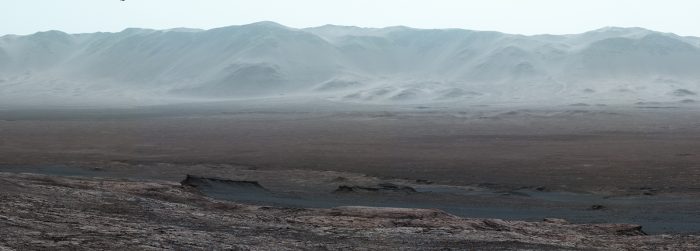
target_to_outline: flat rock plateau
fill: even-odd
[[[414,209],[359,207],[341,207],[326,209],[281,208],[246,205],[216,200],[205,197],[190,186],[168,181],[131,181],[115,179],[54,177],[41,175],[0,173],[0,246],[0,250],[56,249],[131,249],[152,250],[175,249],[247,249],[251,250],[310,249],[358,249],[375,250],[402,249],[547,250],[622,250],[654,249],[659,250],[697,250],[700,237],[675,235],[645,235],[640,226],[627,224],[571,224],[563,220],[555,219],[533,222],[462,218],[434,209]]]

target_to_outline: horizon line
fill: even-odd
[[[232,27],[240,27],[266,24],[277,25],[285,28],[299,30],[305,30],[326,27],[328,26],[378,30],[396,28],[402,28],[416,30],[456,30],[482,32],[492,32],[510,35],[531,37],[542,36],[561,36],[578,35],[608,29],[639,29],[658,33],[669,34],[681,37],[690,38],[700,38],[697,36],[689,36],[681,35],[671,32],[659,31],[637,26],[631,26],[627,27],[623,26],[607,26],[578,33],[562,33],[558,34],[552,33],[527,34],[515,33],[511,33],[494,30],[479,30],[464,28],[418,28],[402,25],[397,25],[381,27],[372,27],[348,25],[325,24],[318,26],[303,27],[303,28],[289,26],[273,21],[266,20],[249,23],[228,25],[219,27],[209,28],[177,27],[160,29],[143,27],[128,27],[118,31],[105,31],[77,32],[73,33],[55,29],[45,30],[27,34],[0,34],[0,37],[13,36],[29,36],[47,32],[59,32],[71,35],[76,35],[100,33],[111,33],[115,34],[135,29],[157,31],[172,31],[180,29],[186,29],[193,30],[193,32],[201,32]]]

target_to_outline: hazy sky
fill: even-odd
[[[385,0],[161,0],[43,0],[0,0],[0,34],[25,34],[54,29],[73,33],[103,31],[119,31],[129,27],[155,28],[159,29],[179,27],[209,28],[250,23],[267,20],[298,28],[332,24],[377,27],[403,25],[420,28],[459,28],[481,30],[495,30],[509,33],[530,34],[548,33],[553,34],[578,33],[606,26],[640,27],[686,35],[700,36],[700,1],[694,0]]]

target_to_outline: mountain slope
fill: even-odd
[[[115,33],[69,34],[58,31],[42,32],[26,36],[5,36],[0,38],[0,96],[8,103],[18,100],[29,102],[34,98],[50,101],[128,100],[133,101],[165,100],[175,98],[244,98],[289,95],[314,96],[354,102],[405,102],[414,103],[456,101],[485,103],[490,102],[539,102],[576,99],[602,102],[659,101],[673,100],[700,91],[700,39],[636,28],[605,28],[581,34],[524,36],[500,33],[453,29],[439,30],[424,30],[405,27],[367,28],[330,25],[297,30],[268,21],[246,25],[225,27],[211,30],[177,29],[166,30],[130,29]]]

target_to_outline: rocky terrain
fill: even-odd
[[[166,30],[131,28],[119,32],[71,34],[53,30],[27,35],[0,35],[0,250],[413,250],[700,250],[700,118],[698,98],[700,94],[700,38],[636,28],[607,27],[579,34],[531,36],[459,29],[418,29],[407,27],[366,28],[330,25],[298,29],[269,21],[204,30],[182,28]]]
[[[313,250],[324,249],[350,249],[383,250],[391,249],[534,250],[691,250],[700,248],[700,237],[676,235],[645,235],[640,226],[625,224],[573,224],[557,219],[545,219],[540,222],[506,221],[494,219],[471,219],[457,217],[438,210],[358,207],[342,207],[327,209],[280,208],[255,206],[215,200],[204,196],[191,186],[173,182],[153,180],[142,181],[96,178],[72,178],[38,175],[0,173],[0,250],[115,249],[133,249],[152,250],[175,249]]]
[[[406,106],[374,107],[327,103],[273,103],[228,102],[204,105],[145,107],[129,109],[0,109],[0,250],[55,249],[351,249],[432,249],[619,250],[697,250],[700,225],[698,193],[700,128],[696,107],[661,103],[630,106],[503,107],[495,106],[473,107]]]

